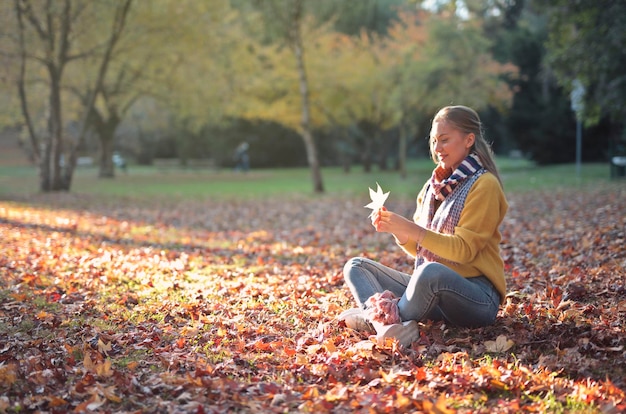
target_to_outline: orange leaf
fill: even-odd
[[[448,408],[446,404],[444,396],[440,396],[435,403],[429,400],[424,400],[423,405],[424,411],[430,414],[452,414],[456,413],[456,410]]]
[[[337,349],[335,345],[332,340],[328,339],[324,341],[323,345],[326,350],[326,351],[331,353],[336,352]]]
[[[52,407],[57,407],[68,404],[67,403],[67,401],[59,397],[53,396],[51,397],[50,398],[48,404]]]
[[[17,379],[17,366],[14,364],[10,364],[5,366],[0,365],[0,383],[8,385],[12,385]]]
[[[42,320],[46,319],[51,316],[50,314],[42,310],[36,315],[36,317],[37,319]]]

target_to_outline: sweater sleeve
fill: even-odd
[[[455,228],[454,234],[450,235],[427,230],[421,245],[439,257],[461,264],[465,264],[473,261],[477,255],[493,237],[498,232],[498,228],[506,212],[508,206],[501,187],[494,175],[487,173],[480,177],[472,187],[466,198],[465,204],[460,216],[458,224]]]

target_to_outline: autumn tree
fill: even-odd
[[[102,88],[112,55],[124,30],[132,0],[120,0],[103,3],[96,3],[80,0],[36,2],[27,0],[13,0],[13,30],[5,28],[8,32],[17,33],[5,47],[3,54],[11,56],[14,63],[15,77],[24,122],[27,126],[34,157],[39,166],[40,190],[46,192],[70,189],[79,147],[84,141],[89,123],[89,117]],[[85,99],[78,136],[71,139],[67,129],[68,118],[63,109],[68,100],[63,92],[67,79],[67,70],[70,64],[87,58],[95,62],[91,78],[91,91]],[[46,127],[42,133],[36,126],[31,102],[36,101],[38,96],[37,90],[46,92],[47,100],[44,109],[47,115]],[[105,36],[95,36],[91,29],[95,22],[104,16],[109,23]],[[6,1],[2,7],[8,8]]]
[[[227,2],[201,2],[186,0],[137,3],[129,17],[128,28],[111,60],[108,75],[104,80],[101,93],[91,114],[90,121],[101,142],[100,177],[113,177],[112,153],[116,129],[127,117],[131,108],[139,99],[148,98],[155,100],[165,111],[169,122],[184,133],[176,134],[178,140],[178,152],[182,161],[196,152],[188,138],[206,124],[219,124],[224,115],[222,102],[228,102],[228,82],[222,81],[229,75],[227,61],[232,53],[226,46],[238,37],[232,14]],[[84,83],[77,91],[89,91],[89,85]]]
[[[332,134],[336,136],[335,147],[346,169],[354,153],[358,155],[366,171],[370,171],[381,143],[383,125],[387,125],[392,120],[383,108],[382,93],[378,92],[386,89],[383,66],[387,63],[381,61],[372,47],[374,41],[387,31],[390,24],[397,16],[397,9],[406,2],[399,0],[365,0],[357,2],[342,2],[319,0],[311,10],[317,21],[331,23],[331,30],[320,32],[318,37],[310,44],[308,64],[311,82],[311,103],[314,112],[319,112],[324,119],[317,122],[325,128],[333,130]],[[351,106],[345,109],[346,97],[352,103],[357,103],[358,109]],[[371,117],[363,116],[362,111],[374,111]],[[380,155],[379,160],[384,164],[385,157]]]
[[[512,94],[503,77],[508,74],[516,74],[516,68],[510,64],[502,64],[495,61],[490,54],[490,42],[482,33],[480,25],[474,21],[465,21],[450,13],[436,14],[406,10],[399,14],[384,36],[363,33],[359,36],[334,35],[322,44],[328,45],[324,55],[329,57],[326,70],[332,68],[333,76],[327,76],[326,81],[331,82],[320,96],[326,111],[336,122],[345,125],[365,121],[375,126],[374,130],[379,131],[391,128],[399,128],[398,160],[402,176],[406,176],[406,156],[408,142],[439,108],[451,103],[464,104],[480,109],[490,105],[504,110],[510,102]],[[375,136],[367,138],[362,149],[366,170],[369,170],[367,160],[374,151],[377,140]],[[378,150],[379,155],[386,156]]]
[[[255,3],[255,10],[259,12],[253,15],[253,19],[260,19],[260,32],[257,26],[256,33],[261,39],[261,43],[254,46],[254,42],[250,40],[251,53],[255,56],[254,71],[248,77],[242,99],[250,100],[240,112],[246,118],[272,120],[297,130],[304,143],[311,175],[314,193],[324,193],[324,188],[313,129],[310,82],[307,61],[307,44],[311,43],[312,35],[319,32],[318,23],[314,24],[305,8],[306,0],[268,0]],[[289,52],[289,56],[285,56],[284,49]],[[280,57],[277,61],[269,59]],[[279,89],[272,88],[280,84]]]
[[[395,121],[393,114],[394,109],[389,105],[388,93],[395,81],[389,74],[390,62],[386,59],[380,36],[362,31],[358,36],[350,36],[332,31],[320,37],[316,43],[315,54],[318,58],[311,61],[314,90],[314,105],[325,118],[333,125],[354,130],[359,139],[358,152],[365,171],[370,171],[381,139],[381,131],[392,126]]]
[[[128,36],[129,31],[137,32],[137,25],[132,25],[125,36],[118,39],[118,48],[112,52],[108,59],[108,67],[101,80],[99,85],[93,82],[93,74],[98,72],[99,61],[92,59],[84,59],[67,68],[68,77],[64,84],[64,90],[70,92],[75,98],[75,112],[85,112],[85,128],[96,136],[99,144],[99,178],[114,178],[113,154],[115,134],[118,127],[133,104],[145,91],[143,87],[146,68],[150,65],[148,59],[143,57],[142,50],[151,50],[145,47],[145,42],[138,41],[137,36]],[[94,21],[93,25],[104,32],[106,22]],[[128,19],[132,19],[132,12]]]
[[[172,1],[167,15],[169,28],[168,34],[173,40],[167,40],[161,44],[162,54],[168,63],[162,68],[167,75],[159,85],[155,85],[155,96],[170,112],[170,127],[177,131],[177,151],[182,164],[188,159],[198,155],[197,143],[206,143],[211,138],[203,136],[208,128],[221,128],[230,124],[231,119],[240,117],[245,107],[245,97],[241,94],[250,78],[258,78],[260,75],[250,54],[249,46],[255,42],[250,41],[244,27],[247,22],[240,10],[230,7],[229,2],[198,2],[194,0]]]

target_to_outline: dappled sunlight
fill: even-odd
[[[410,272],[411,261],[398,250],[388,235],[374,233],[367,217],[367,194],[357,198],[279,198],[249,201],[202,200],[104,203],[67,194],[28,203],[0,202],[0,232],[3,254],[0,258],[0,335],[2,391],[9,401],[27,407],[69,408],[96,400],[112,411],[135,411],[142,408],[138,395],[152,406],[175,401],[182,407],[203,406],[221,410],[273,409],[322,411],[349,410],[356,404],[395,407],[401,411],[472,409],[506,412],[543,411],[555,408],[624,407],[623,358],[625,350],[623,317],[626,310],[624,228],[624,188],[600,187],[584,191],[530,192],[510,196],[511,209],[503,226],[503,249],[510,292],[494,326],[472,330],[449,327],[441,323],[422,323],[419,340],[403,351],[393,341],[379,345],[339,324],[334,317],[353,304],[340,272],[347,258],[362,254]],[[396,206],[410,211],[411,202]]]

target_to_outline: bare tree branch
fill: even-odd
[[[78,147],[84,142],[88,128],[90,112],[92,112],[97,96],[102,90],[104,80],[113,51],[124,29],[128,13],[132,4],[132,0],[124,0],[122,4],[116,9],[113,21],[111,33],[104,55],[103,55],[95,84],[86,106],[85,113],[82,123],[77,145],[70,156],[72,165],[74,165],[76,160],[76,152]]]
[[[40,21],[36,17],[32,8],[29,0],[15,0],[16,9],[19,9],[21,13],[31,24],[35,29],[39,36],[41,40],[46,41],[49,37],[49,33],[45,31]]]

